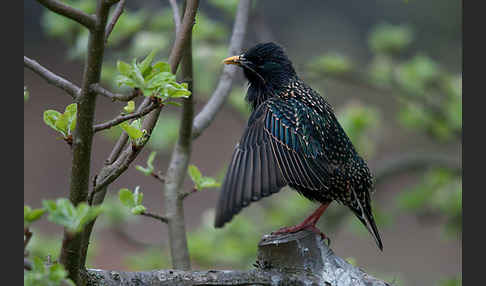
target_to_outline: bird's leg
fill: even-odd
[[[315,226],[317,222],[322,215],[330,204],[330,202],[322,204],[314,213],[313,213],[301,223],[297,225],[289,227],[285,227],[280,229],[275,232],[272,232],[272,234],[277,235],[275,234],[294,233],[304,229],[308,229],[320,235],[323,239],[327,236],[323,233]]]

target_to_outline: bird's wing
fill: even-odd
[[[215,226],[221,227],[243,208],[247,206],[252,202],[279,191],[282,187],[288,184],[300,186],[310,190],[320,190],[325,188],[325,179],[328,175],[327,160],[322,152],[319,141],[314,138],[312,128],[306,113],[311,111],[295,102],[274,98],[263,103],[252,113],[247,127],[240,141],[236,146],[223,183],[216,211]]]

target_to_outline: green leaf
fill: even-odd
[[[77,104],[75,103],[68,105],[65,110],[65,115],[68,119],[67,133],[71,135],[74,130],[76,125],[77,109]]]
[[[56,201],[56,202],[48,200],[48,201],[44,200],[43,203],[44,206],[48,212],[48,220],[55,223],[59,224],[68,228],[74,228],[73,223],[73,209],[72,204],[70,209],[65,206],[70,204],[68,199],[63,198]]]
[[[71,103],[73,104],[69,104],[65,109],[65,111],[64,113],[68,115],[69,118],[75,117],[76,116],[77,108],[77,104],[75,103]]]
[[[199,184],[200,180],[201,182],[202,175],[198,168],[194,165],[193,166],[192,164],[188,166],[188,173],[192,180],[195,184]]]
[[[124,108],[124,111],[127,113],[132,113],[134,111],[135,107],[135,103],[132,99],[131,101],[127,102],[127,104]]]
[[[196,166],[192,164],[188,166],[188,173],[192,180],[194,184],[196,189],[199,190],[206,188],[220,187],[218,186],[222,185],[213,178],[209,177],[204,177]]]
[[[138,205],[134,207],[130,210],[133,214],[138,215],[146,211],[146,208],[142,205]]]
[[[80,204],[77,211],[78,213],[78,225],[76,229],[76,232],[80,232],[85,225],[95,219],[103,210],[102,206],[91,206],[91,207],[86,204]]]
[[[181,107],[182,105],[181,103],[172,101],[167,101],[163,103],[165,104],[174,105],[174,106]]]
[[[68,273],[64,268],[62,264],[56,263],[49,265],[44,264],[43,260],[39,256],[34,256],[32,260],[33,260],[33,269],[30,271],[24,271],[24,286],[56,286],[63,285],[76,286],[71,280],[67,278]]]
[[[120,189],[119,194],[119,198],[123,205],[124,205],[130,209],[130,212],[137,215],[142,213],[142,212],[146,211],[146,208],[142,205],[141,204],[143,200],[143,193],[139,192],[139,186],[137,186],[134,191],[133,194],[129,189],[123,188],[125,189]]]
[[[56,202],[48,200],[44,200],[43,204],[49,214],[48,216],[48,220],[66,227],[69,232],[73,233],[77,233],[81,231],[85,225],[91,221],[97,216],[99,215],[102,210],[102,206],[90,207],[85,202],[81,203],[75,208],[68,199],[64,198],[56,199]]]
[[[26,219],[28,215],[32,210],[30,206],[26,205],[24,205],[24,219]]]
[[[142,88],[145,87],[145,80],[140,69],[140,68],[136,62],[136,59],[134,59],[132,64],[132,68],[133,74],[132,72],[131,78],[134,80],[138,87]]]
[[[66,277],[68,273],[67,272],[61,264],[56,263],[56,264],[53,265],[49,267],[49,272],[48,279],[55,282],[59,282],[62,280]]]
[[[175,81],[175,76],[169,72],[161,72],[153,75],[147,83],[146,86],[147,88],[154,89],[160,87],[164,87],[170,83],[171,81]]]
[[[120,124],[120,126],[128,135],[132,140],[135,140],[140,138],[143,136],[143,132],[142,131],[126,121]]]
[[[171,69],[170,65],[166,62],[159,61],[153,65],[153,68],[158,70],[160,72],[164,72],[171,73]]]
[[[220,187],[221,185],[221,183],[216,181],[214,178],[208,177],[203,177],[200,182],[199,185],[200,189],[207,188],[211,188]]]
[[[40,208],[32,210],[29,206],[25,205],[24,206],[24,227],[28,227],[31,223],[37,220],[44,214],[46,210],[44,208]]]
[[[127,77],[129,77],[131,72],[131,66],[127,63],[120,60],[118,60],[117,63],[117,69],[119,73]]]
[[[119,190],[119,198],[123,205],[124,205],[131,208],[134,206],[135,206],[135,201],[132,193],[129,189],[125,188]]]
[[[65,114],[61,114],[55,124],[56,130],[57,130],[63,134],[65,136],[67,136],[69,134],[68,129],[69,121],[69,117]]]
[[[151,65],[156,53],[157,53],[157,49],[155,49],[151,51],[151,52],[139,65],[141,73],[144,76],[148,75],[151,69]]]
[[[148,158],[147,162],[147,166],[151,169],[153,170],[154,169],[153,164],[153,162],[157,153],[156,151],[152,151]]]
[[[191,94],[191,93],[187,88],[175,86],[176,85],[169,85],[166,87],[170,98],[178,98],[182,97],[186,98],[190,96]]]
[[[132,88],[138,87],[136,82],[130,78],[126,76],[122,75],[117,75],[115,79],[116,84],[120,87],[123,86],[133,87]]]
[[[46,110],[43,115],[45,123],[52,128],[61,133],[66,137],[74,130],[76,123],[76,113],[77,107],[76,102],[67,106],[64,113],[62,115],[60,112],[53,110]]]
[[[33,271],[40,272],[40,273],[44,273],[46,269],[46,268],[41,258],[39,257],[33,257]]]
[[[139,165],[136,165],[135,168],[139,171],[143,173],[143,174],[147,176],[151,175],[152,171],[150,168],[146,168]]]
[[[43,114],[44,122],[49,126],[52,128],[57,131],[58,130],[56,127],[56,122],[61,115],[61,113],[55,110],[45,110]]]

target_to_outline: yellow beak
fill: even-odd
[[[226,64],[230,64],[239,65],[240,63],[240,56],[231,56],[233,57],[229,57],[223,60],[223,63]]]

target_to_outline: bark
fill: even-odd
[[[168,221],[170,252],[171,251],[172,264],[175,269],[179,269],[186,270],[190,269],[190,261],[186,235],[183,204],[183,200],[180,195],[190,158],[192,146],[191,141],[192,125],[194,114],[193,94],[188,98],[184,100],[180,126],[179,137],[175,145],[165,178],[164,199],[164,206],[165,216]],[[181,70],[180,74],[183,82],[187,82],[190,90],[192,91],[193,81],[192,50],[192,32],[188,32],[186,40],[186,43],[182,51]],[[184,16],[191,12],[191,4],[196,10],[198,5],[198,1],[186,1]]]
[[[255,269],[246,271],[234,270],[180,271],[182,270],[158,270],[143,272],[126,272],[91,269],[87,272],[88,285],[144,285],[148,286],[195,285],[311,285],[352,286],[386,286],[390,284],[370,276],[362,270],[348,263],[343,259],[335,255],[333,251],[324,243],[320,236],[310,231],[305,230],[294,234],[274,235],[264,235],[258,246],[258,255]]]
[[[96,12],[96,21],[90,32],[88,46],[88,52],[85,64],[82,85],[80,95],[76,98],[78,106],[77,109],[77,124],[73,136],[73,146],[72,144],[73,156],[70,183],[70,188],[69,199],[75,205],[87,201],[88,196],[90,169],[91,152],[93,133],[93,126],[96,98],[96,93],[90,89],[91,85],[99,82],[103,60],[105,28],[110,6],[103,1],[98,1]],[[79,278],[79,271],[82,266],[80,263],[80,253],[82,242],[81,234],[72,235],[65,230],[64,235],[60,258],[61,262],[69,273],[69,278],[73,280],[77,285],[81,285]],[[56,1],[41,1],[47,3],[53,3]]]

